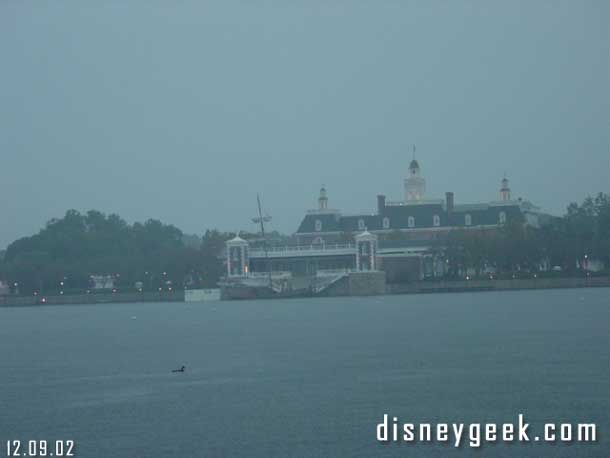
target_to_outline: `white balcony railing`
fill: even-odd
[[[348,274],[348,273],[353,271],[353,269],[348,268],[344,268],[342,269],[318,269],[316,273],[316,277],[335,276],[344,274]]]
[[[292,276],[292,273],[288,271],[272,271],[271,275],[273,279],[280,278],[288,278]],[[269,272],[249,272],[247,277],[256,278],[268,278],[269,276]]]
[[[357,253],[354,244],[315,244],[317,245],[293,246],[273,247],[267,248],[268,258],[274,258],[298,257],[317,256],[351,255]],[[261,248],[251,249],[249,251],[249,258],[265,258],[265,250]]]

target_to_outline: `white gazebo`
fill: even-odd
[[[234,238],[226,242],[227,256],[227,273],[228,277],[242,277],[248,275],[249,267],[249,256],[248,249],[249,245],[247,241],[237,235]]]
[[[372,271],[377,270],[377,259],[376,261],[377,254],[378,240],[376,235],[372,234],[365,229],[365,231],[355,236],[356,252],[356,271]]]

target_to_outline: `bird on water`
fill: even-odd
[[[180,369],[176,369],[172,370],[173,373],[184,372],[185,372],[185,367],[183,364]]]

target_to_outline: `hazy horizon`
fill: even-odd
[[[306,209],[314,208],[321,184],[328,188],[329,206],[350,213],[375,210],[377,193],[386,194],[389,200],[403,199],[403,182],[415,143],[429,198],[442,198],[447,190],[455,192],[456,204],[497,200],[501,178],[506,172],[515,198],[523,197],[553,214],[563,214],[567,204],[598,192],[609,192],[610,60],[610,7],[605,1],[571,2],[319,2],[315,1],[273,2],[144,2],[84,4],[70,0],[47,4],[7,1],[0,4],[0,126],[2,218],[0,250],[19,237],[35,234],[50,219],[72,208],[118,214],[130,222],[155,218],[197,235],[212,227],[228,231],[257,229],[249,220],[256,212],[256,193],[260,191],[266,211],[274,217],[269,229],[294,233]]]

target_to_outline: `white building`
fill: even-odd
[[[115,285],[114,281],[114,277],[111,275],[91,275],[90,279],[92,283],[91,289],[96,290],[101,290],[114,289]]]
[[[0,296],[4,295],[8,295],[10,293],[10,289],[8,284],[2,281],[0,281]]]

